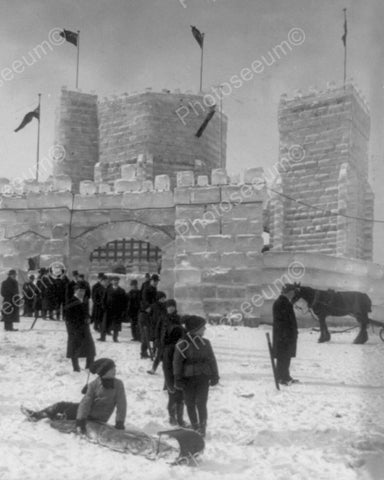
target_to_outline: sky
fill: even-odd
[[[13,132],[25,114],[37,106],[37,94],[42,93],[40,158],[46,158],[54,141],[54,114],[61,87],[75,88],[76,49],[72,44],[56,42],[58,29],[80,30],[80,65],[79,86],[82,91],[96,93],[101,97],[128,92],[143,91],[147,86],[158,92],[162,88],[198,91],[199,81],[200,49],[190,32],[190,25],[196,25],[205,36],[203,88],[207,90],[229,79],[269,52],[288,37],[293,27],[304,32],[304,40],[237,89],[223,99],[223,109],[229,118],[228,133],[227,170],[232,173],[254,166],[271,167],[278,159],[279,144],[277,113],[280,95],[286,93],[290,96],[299,89],[306,93],[311,85],[323,90],[329,80],[341,84],[343,77],[343,8],[347,8],[348,22],[348,53],[347,76],[352,77],[367,99],[371,109],[370,178],[376,195],[375,218],[384,221],[384,191],[381,187],[384,171],[382,130],[384,106],[384,28],[384,2],[379,0],[198,0],[1,0],[0,15],[3,20],[0,32],[0,73],[7,67],[11,72],[0,78],[0,177],[33,177],[36,157],[37,120],[17,133]],[[384,264],[384,224],[376,223],[374,260]],[[31,52],[45,40],[52,46],[37,56]]]

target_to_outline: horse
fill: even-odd
[[[295,291],[291,301],[293,305],[300,299],[304,299],[308,305],[308,309],[317,317],[320,325],[320,336],[317,342],[322,343],[330,341],[331,337],[327,325],[326,320],[327,316],[343,316],[350,315],[356,318],[360,325],[360,330],[353,342],[355,344],[364,344],[368,339],[367,327],[370,321],[368,314],[371,310],[372,302],[368,295],[364,293],[353,291],[340,292],[329,289],[327,290],[319,290],[304,286],[299,283],[287,284],[288,290]]]

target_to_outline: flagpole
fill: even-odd
[[[37,148],[36,167],[36,180],[38,183],[39,179],[39,159],[40,139],[40,131],[41,111],[40,105],[41,101],[41,93],[39,93],[38,96],[38,110],[39,114],[38,123],[37,144]]]
[[[204,42],[204,38],[205,34],[204,33],[202,34],[203,38],[201,49],[201,60],[200,77],[200,92],[202,92],[202,88],[203,74],[203,60]]]
[[[79,71],[79,59],[80,41],[80,30],[78,30],[77,33],[77,60],[76,77],[76,89],[78,89],[78,85]]]
[[[223,168],[223,122],[223,100],[222,91],[223,85],[219,85],[220,93],[220,167]]]
[[[344,19],[345,31],[344,36],[345,34],[344,47],[344,75],[343,79],[344,89],[345,89],[346,83],[346,79],[347,59],[347,32],[346,27],[347,23],[346,8],[343,9],[344,15]]]

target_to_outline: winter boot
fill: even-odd
[[[206,422],[202,422],[199,426],[197,430],[199,434],[203,437],[205,437],[206,433]]]
[[[116,344],[117,343],[119,342],[118,337],[118,333],[119,332],[115,331],[113,333],[113,340]]]
[[[187,428],[187,424],[186,423],[183,419],[184,407],[183,403],[179,404],[177,404],[176,409],[176,413],[177,423],[180,427]]]
[[[169,420],[170,425],[174,426],[178,425],[178,423],[176,419],[175,415],[170,415]]]

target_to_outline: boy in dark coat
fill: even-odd
[[[185,337],[177,342],[173,360],[173,370],[175,382],[175,388],[183,390],[185,403],[187,407],[188,414],[193,429],[198,431],[203,436],[205,436],[207,421],[207,406],[209,387],[217,384],[219,380],[219,376],[217,364],[213,350],[209,340],[203,338],[206,322],[202,317],[191,315],[183,317],[187,333]]]
[[[118,343],[118,335],[121,330],[121,325],[126,309],[126,291],[118,285],[120,280],[118,276],[114,276],[111,280],[111,285],[107,288],[104,299],[104,304],[105,312],[99,341],[105,341],[107,333],[113,331],[113,341]]]
[[[16,279],[17,275],[15,270],[11,269],[8,273],[8,278],[2,282],[1,287],[1,296],[3,297],[2,310],[1,309],[2,316],[2,320],[4,323],[4,329],[7,331],[18,331],[13,326],[13,322],[19,322],[19,308],[21,297],[20,299],[18,283]]]
[[[105,312],[104,307],[104,299],[108,282],[108,279],[106,275],[102,273],[98,273],[98,281],[93,285],[91,293],[92,303],[92,311],[91,318],[94,325],[94,330],[99,331],[103,320],[103,316]]]
[[[156,302],[157,298],[157,286],[159,282],[159,276],[155,274],[151,278],[149,285],[142,289],[142,294],[141,305],[139,317],[139,322],[141,345],[141,358],[149,358],[148,351],[150,345],[151,313],[151,306]]]
[[[178,425],[182,427],[187,427],[183,419],[184,408],[183,393],[181,389],[175,389],[174,385],[175,381],[173,371],[173,362],[174,354],[177,342],[182,338],[183,338],[185,333],[183,327],[177,322],[173,323],[169,322],[164,332],[162,355],[162,361],[165,383],[168,393],[168,405],[169,421],[171,425]]]
[[[30,421],[37,421],[44,418],[55,419],[64,418],[68,420],[76,420],[79,433],[85,432],[86,420],[91,420],[106,423],[109,419],[116,407],[116,418],[115,427],[118,429],[124,429],[125,420],[127,407],[125,391],[123,382],[115,377],[116,371],[115,364],[112,359],[102,358],[93,363],[90,372],[99,376],[87,386],[86,391],[84,396],[80,403],[64,402],[57,403],[39,411],[33,411],[21,406],[21,411],[25,414]]]
[[[294,295],[294,290],[288,286],[284,286],[280,295],[273,304],[273,350],[276,360],[276,366],[278,381],[280,384],[287,385],[297,382],[290,375],[290,366],[291,358],[296,356],[296,351],[298,332],[296,317],[291,301]]]
[[[140,335],[138,327],[138,317],[140,309],[141,297],[141,293],[138,287],[138,283],[135,279],[130,282],[131,288],[127,295],[127,315],[128,319],[131,323],[131,327],[132,339],[134,341],[140,341]]]
[[[24,304],[24,317],[32,317],[34,311],[33,306],[35,297],[37,293],[37,288],[34,282],[35,278],[33,274],[28,276],[28,281],[24,283],[22,288]]]
[[[66,325],[68,334],[67,353],[67,358],[71,358],[73,370],[80,373],[79,358],[86,358],[86,369],[92,365],[96,352],[89,326],[89,317],[86,304],[84,302],[86,287],[84,283],[79,281],[75,286],[73,297],[66,303],[65,310]]]
[[[156,347],[156,357],[153,363],[152,369],[146,372],[153,375],[156,371],[159,364],[162,360],[162,355],[163,353],[165,336],[169,326],[176,325],[181,325],[180,317],[177,313],[177,305],[174,299],[165,300],[165,293],[164,296],[164,304],[160,304],[161,308],[158,315],[155,329],[154,340]]]

